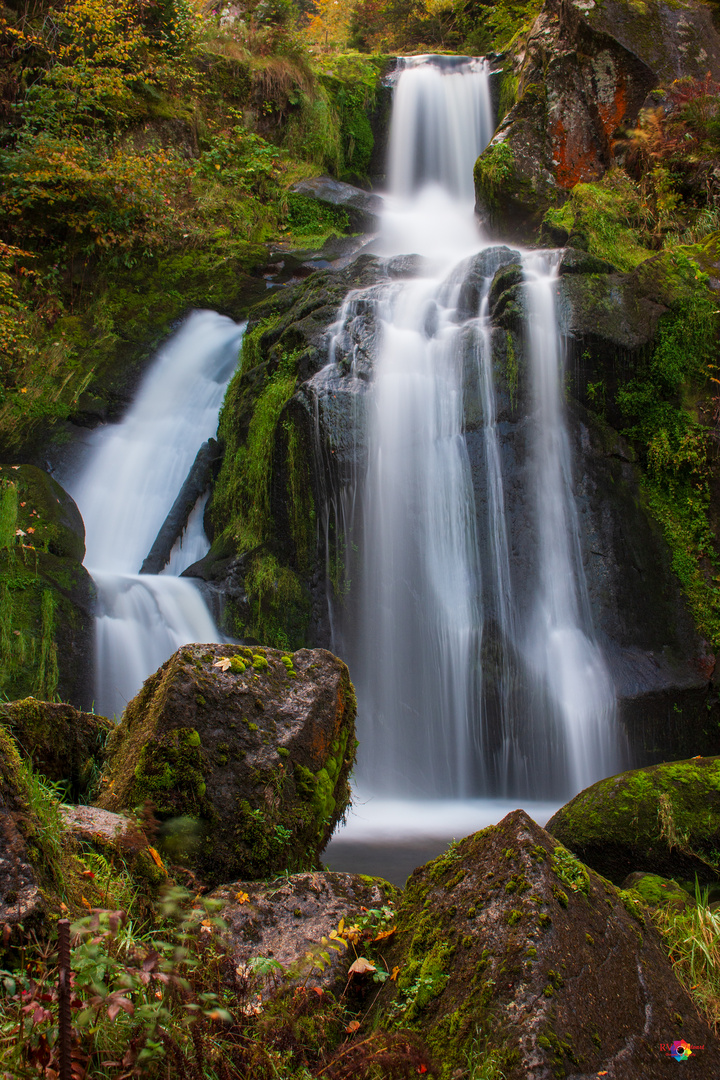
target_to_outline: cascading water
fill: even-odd
[[[209,549],[202,527],[202,498],[191,514],[185,532],[172,551],[168,565],[159,576],[138,573],[203,442],[215,433],[224,392],[236,365],[244,328],[212,312],[195,312],[164,347],[143,380],[134,403],[121,423],[96,429],[88,438],[89,465],[76,477],[63,481],[79,506],[86,525],[86,563],[98,590],[98,611],[96,625],[96,709],[103,714],[119,714],[144,681],[181,645],[195,641],[210,642],[222,639],[196,585],[177,576]]]
[[[528,317],[527,335],[535,406],[535,480],[539,577],[534,609],[528,629],[526,651],[531,666],[548,690],[562,726],[567,775],[570,788],[577,791],[610,772],[620,761],[618,737],[614,722],[615,703],[613,687],[600,649],[592,637],[592,624],[582,564],[576,507],[572,494],[571,453],[562,410],[562,359],[554,300],[555,264],[545,253],[524,256]]]
[[[353,594],[344,617],[333,599],[334,648],[347,658],[358,693],[360,734],[359,802],[371,797],[344,835],[349,840],[387,834],[389,816],[395,814],[398,833],[428,828],[428,814],[419,804],[388,804],[387,798],[432,799],[430,816],[475,828],[497,818],[510,804],[479,805],[482,796],[560,800],[621,763],[614,731],[614,690],[593,632],[585,588],[572,490],[570,449],[562,408],[562,356],[555,316],[552,256],[493,248],[483,241],[474,218],[472,166],[493,133],[487,67],[483,61],[425,57],[405,61],[396,86],[390,141],[389,192],[378,249],[383,256],[422,255],[418,276],[349,296],[334,330],[331,364],[315,380],[316,395],[342,393],[338,355],[350,360],[350,378],[366,380],[361,411],[367,437],[353,476],[341,478],[324,520],[334,522],[336,542],[328,548],[334,566],[341,559]],[[525,466],[525,490],[511,496],[534,515],[533,549],[520,576],[508,514],[502,433],[497,422],[497,394],[488,295],[496,269],[511,262],[524,266],[532,448]],[[467,415],[470,382],[475,384],[475,409],[480,415],[482,478],[478,486],[468,454]],[[377,329],[373,371],[352,343],[354,329],[371,308]],[[448,797],[467,809],[453,815]],[[492,654],[492,679],[484,670]]]

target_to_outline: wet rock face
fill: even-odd
[[[707,4],[694,0],[683,2],[656,0],[640,5],[624,0],[547,0],[525,41],[518,46],[511,62],[518,85],[518,98],[475,168],[478,209],[500,236],[532,237],[546,209],[561,203],[575,184],[599,179],[613,161],[613,145],[622,130],[634,122],[649,93],[657,85],[686,75],[703,77],[708,71],[720,73],[720,39]]]
[[[271,883],[236,882],[221,886],[209,898],[223,903],[220,914],[228,929],[222,932],[235,966],[246,967],[252,958],[262,957],[280,964],[290,982],[341,992],[347,980],[348,968],[354,957],[353,951],[341,947],[334,949],[322,944],[322,940],[336,930],[341,919],[349,926],[369,909],[380,909],[395,902],[398,891],[386,881],[346,873],[319,872],[298,874]],[[329,964],[320,957],[321,951],[329,957]]]
[[[30,465],[0,465],[0,488],[6,521],[13,522],[10,537],[0,539],[0,583],[3,588],[3,619],[12,629],[0,648],[0,690],[10,700],[31,695],[52,699],[57,695],[79,707],[90,708],[92,701],[92,673],[94,642],[94,587],[89,574],[82,565],[85,549],[83,520],[73,500],[55,480],[41,469]]]
[[[149,799],[163,824],[162,835],[168,858],[188,864],[210,883],[231,879],[264,877],[280,870],[316,867],[319,855],[349,803],[348,775],[355,755],[355,696],[345,664],[324,650],[301,650],[290,655],[274,649],[192,644],[178,651],[145,685],[128,706],[110,742],[101,808],[116,811],[137,806]]]
[[[104,745],[114,726],[111,720],[93,714],[81,712],[66,704],[37,701],[32,697],[23,700],[0,705],[0,721],[12,734],[35,770],[51,781],[64,781],[69,785],[68,797],[73,802],[87,793],[98,764],[102,760]]]
[[[379,1003],[380,1022],[419,1029],[448,1079],[467,1066],[468,1054],[494,1050],[506,1080],[550,1080],[554,1077],[589,1077],[605,1073],[616,1080],[676,1077],[677,1064],[664,1049],[677,1038],[701,1048],[687,1062],[688,1076],[711,1080],[720,1046],[678,981],[639,899],[622,893],[579,862],[522,811],[514,811],[499,824],[467,838],[411,876],[398,909],[396,942],[386,960],[401,967],[397,984],[384,984]]]
[[[646,872],[688,881],[692,887],[696,874],[701,883],[713,884],[719,881],[720,865],[717,854],[720,849],[720,758],[695,758],[688,761],[677,761],[623,773],[592,785],[559,810],[547,824],[547,830],[586,863],[618,885],[632,872]]]

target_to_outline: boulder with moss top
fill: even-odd
[[[66,783],[66,796],[72,802],[87,794],[96,777],[103,757],[105,744],[114,724],[105,717],[80,711],[67,704],[46,702],[29,697],[24,700],[0,704],[0,720],[12,734],[21,751],[30,761],[34,770],[43,774],[49,781]]]
[[[300,870],[318,867],[320,854],[350,801],[348,777],[355,753],[355,696],[346,665],[325,650],[301,650],[290,655],[277,649],[191,644],[176,652],[146,683],[127,708],[110,741],[100,807],[114,811],[138,807],[149,801],[158,819],[163,822],[166,848],[209,882],[265,877],[282,869]]]
[[[399,896],[397,888],[382,879],[347,873],[323,872],[295,874],[269,883],[237,882],[221,886],[209,898],[222,904],[220,913],[225,925],[223,936],[234,966],[249,974],[252,969],[251,961],[259,958],[268,974],[267,989],[274,985],[276,976],[307,986],[331,990],[343,989],[348,977],[348,969],[356,954],[338,930],[347,927],[352,937],[371,939],[394,924],[394,906]]]
[[[555,814],[547,824],[547,829],[562,843],[600,873],[619,885],[630,872],[641,871],[692,883],[696,875],[701,883],[713,884],[720,881],[720,758],[712,757],[672,762],[626,772],[599,782],[581,792]]]
[[[441,1080],[492,1067],[507,1080],[548,1080],[552,1077],[587,1077],[606,1074],[616,1080],[675,1079],[678,1067],[665,1048],[676,1038],[702,1048],[682,1068],[697,1080],[710,1080],[716,1065],[720,1044],[679,982],[638,896],[621,892],[586,867],[519,809],[500,822],[453,845],[446,854],[414,872],[398,905],[397,932],[385,954],[387,963],[400,967],[397,981],[384,983],[377,1007],[381,1023],[420,1031],[438,1063]]]
[[[55,480],[40,469],[28,464],[18,465],[0,465],[0,623],[3,628],[0,638],[0,689],[9,699],[33,696],[51,701],[58,695],[80,707],[90,705],[92,697],[92,672],[94,641],[94,585],[82,562],[85,550],[83,520],[73,500]]]

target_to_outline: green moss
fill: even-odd
[[[202,801],[206,791],[203,771],[200,736],[194,728],[176,728],[144,744],[135,767],[130,799],[139,805],[147,799],[152,803],[157,814],[175,817],[180,811],[200,811],[203,807]]]
[[[300,435],[297,426],[289,419],[284,422],[287,444],[286,460],[287,480],[287,509],[291,534],[295,549],[295,558],[299,569],[303,572],[308,572],[313,564],[316,545],[316,518],[310,470],[311,455],[308,447],[301,446]]]
[[[574,892],[581,892],[587,896],[589,891],[589,876],[587,870],[580,861],[575,858],[567,849],[561,846],[556,846],[551,859],[552,868],[561,881]]]
[[[513,926],[517,924],[522,918],[522,912],[516,909],[512,909],[509,913],[506,920],[509,926]]]
[[[568,199],[561,207],[548,209],[543,221],[548,225],[565,230],[574,246],[586,248],[589,252],[609,261],[620,270],[632,270],[653,254],[653,250],[643,245],[638,238],[644,212],[641,195],[633,181],[619,170],[612,170],[598,183],[577,184],[572,190]]]
[[[238,430],[236,409],[244,389],[242,368],[231,380],[219,420],[219,434],[225,445],[225,452],[213,499],[215,517],[230,522],[232,535],[240,551],[257,546],[268,537],[270,529],[270,482],[277,427],[283,408],[294,392],[296,383],[296,364],[291,358],[285,358],[281,366],[266,380],[262,390],[254,400],[246,437]]]
[[[518,383],[518,363],[513,341],[512,333],[506,329],[505,376],[509,393],[511,408],[515,408]]]
[[[515,173],[515,163],[512,149],[508,142],[504,141],[492,142],[487,149],[478,158],[474,168],[474,174],[476,187],[483,192],[484,197],[491,206],[497,204],[499,195],[505,187],[512,183]]]
[[[273,647],[294,649],[303,647],[310,610],[309,596],[296,572],[286,566],[281,565],[275,556],[270,554],[258,554],[252,561],[245,579],[245,584],[251,612],[251,621],[249,625],[235,625],[239,636],[252,636]]]
[[[16,541],[16,535],[18,511],[18,491],[17,484],[4,478],[0,482],[0,548],[14,548]]]

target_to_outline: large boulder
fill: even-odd
[[[346,873],[317,872],[297,874],[269,883],[239,881],[223,885],[210,894],[210,899],[222,905],[219,912],[225,924],[223,939],[235,966],[250,972],[252,961],[258,958],[269,961],[270,986],[274,982],[273,975],[308,986],[332,990],[342,989],[348,977],[348,968],[355,957],[344,938],[340,942],[338,930],[342,920],[349,929],[356,921],[370,925],[384,914],[392,922],[392,908],[399,894],[395,887],[381,879]]]
[[[396,982],[385,982],[378,1004],[381,1024],[419,1030],[436,1058],[442,1079],[463,1075],[468,1066],[494,1068],[508,1080],[548,1080],[552,1077],[608,1076],[616,1080],[676,1078],[678,1065],[668,1052],[672,1041],[682,1039],[697,1048],[683,1067],[690,1076],[703,1080],[714,1077],[720,1044],[679,982],[639,898],[621,892],[582,864],[522,811],[514,811],[500,823],[465,839],[411,875],[399,906],[395,942],[385,953],[388,963],[400,967]]]
[[[82,565],[85,549],[83,520],[73,500],[52,477],[32,465],[0,465],[0,580],[3,632],[0,638],[0,691],[11,700],[31,696],[52,701],[56,695],[82,708],[91,706],[94,639],[94,584]]]
[[[212,645],[189,645],[176,652],[146,683],[127,708],[109,743],[104,792],[97,805],[113,811],[137,807],[148,800],[164,826],[165,845],[171,856],[181,858],[210,882],[264,877],[283,869],[300,870],[317,867],[320,853],[350,801],[348,777],[355,753],[355,696],[345,664],[325,650],[301,650],[290,655],[275,649]]]
[[[582,791],[556,813],[547,824],[547,830],[590,866],[619,885],[630,872],[642,871],[693,883],[696,875],[704,883],[718,882],[720,870],[720,758],[695,758],[688,761],[671,762],[623,773],[601,781]]]
[[[707,4],[699,0],[656,0],[640,5],[624,0],[597,3],[593,0],[547,0],[527,35],[518,42],[508,63],[508,76],[517,87],[516,101],[476,165],[475,176],[478,207],[492,228],[502,235],[533,236],[547,208],[561,204],[574,184],[600,179],[613,160],[614,144],[622,130],[633,125],[652,88],[684,75],[703,77],[707,72],[720,73],[720,37]]]
[[[30,761],[34,770],[42,774],[50,781],[66,782],[68,800],[75,801],[86,794],[97,776],[108,736],[114,728],[113,722],[104,717],[80,711],[67,704],[38,701],[32,697],[20,701],[0,703],[0,721],[12,734],[21,751]]]

